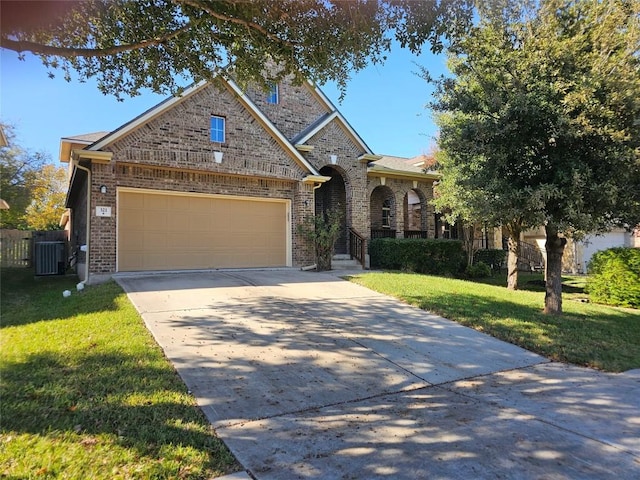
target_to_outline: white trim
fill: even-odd
[[[116,261],[115,272],[119,273],[119,245],[120,213],[119,209],[120,203],[120,193],[127,193],[153,194],[175,196],[186,196],[204,198],[215,198],[231,200],[252,201],[267,203],[284,203],[286,214],[286,263],[285,267],[292,267],[293,263],[292,259],[293,255],[292,234],[292,203],[291,199],[255,197],[234,195],[222,194],[213,194],[190,192],[183,192],[140,188],[126,187],[116,187]]]

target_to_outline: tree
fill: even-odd
[[[59,229],[59,224],[61,217],[65,210],[65,204],[67,184],[67,174],[64,167],[56,167],[50,164],[46,164],[38,171],[30,185],[31,195],[31,202],[27,207],[25,211],[25,220],[29,229],[38,230],[54,230]]]
[[[7,210],[0,210],[0,228],[17,229],[27,229],[28,225],[26,220],[25,213],[32,200],[33,187],[38,178],[38,173],[48,159],[47,154],[40,152],[34,153],[23,149],[15,143],[15,130],[13,126],[0,123],[8,141],[8,146],[0,148],[0,195],[11,207]]]
[[[310,79],[320,84],[335,79],[343,92],[351,72],[364,68],[370,62],[382,62],[394,38],[404,47],[418,53],[425,42],[429,42],[434,50],[442,49],[442,40],[462,29],[471,22],[473,0],[434,0],[417,2],[409,0],[253,0],[249,2],[230,0],[156,0],[152,2],[133,0],[89,0],[83,1],[2,2],[0,46],[19,53],[31,52],[39,56],[51,72],[60,67],[69,81],[74,70],[82,81],[96,76],[100,91],[107,94],[136,96],[143,87],[161,93],[179,91],[180,78],[196,81],[231,72],[239,82],[258,81],[265,87],[289,75],[300,81]],[[266,62],[278,66],[279,70],[264,71]]]
[[[439,146],[447,155],[441,160],[443,176],[454,175],[448,195],[474,207],[484,201],[494,223],[506,225],[514,238],[524,228],[544,226],[546,234],[547,270],[545,313],[556,314],[562,313],[561,279],[562,257],[566,241],[563,236],[607,230],[616,225],[636,225],[640,216],[640,2],[636,0],[614,0],[606,2],[587,0],[542,0],[534,11],[513,8],[517,1],[500,10],[482,13],[478,24],[449,47],[451,78],[439,78],[434,106],[441,129]],[[444,181],[440,191],[448,187]]]
[[[342,226],[343,212],[339,205],[337,207],[326,212],[307,217],[298,226],[298,232],[308,241],[314,246],[317,271],[327,271],[332,269],[332,259],[334,252],[336,242],[340,235]]]

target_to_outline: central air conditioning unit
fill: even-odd
[[[66,269],[65,248],[65,242],[52,241],[50,242],[39,242],[35,243],[35,275],[63,275]]]

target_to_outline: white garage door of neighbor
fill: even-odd
[[[267,200],[231,197],[156,193],[133,191],[118,191],[118,271],[267,267],[288,266],[288,200]]]

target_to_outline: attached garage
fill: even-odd
[[[118,192],[117,207],[117,271],[183,270],[198,269],[268,267],[291,266],[291,254],[290,201],[285,199],[271,199],[163,192],[120,188]]]

